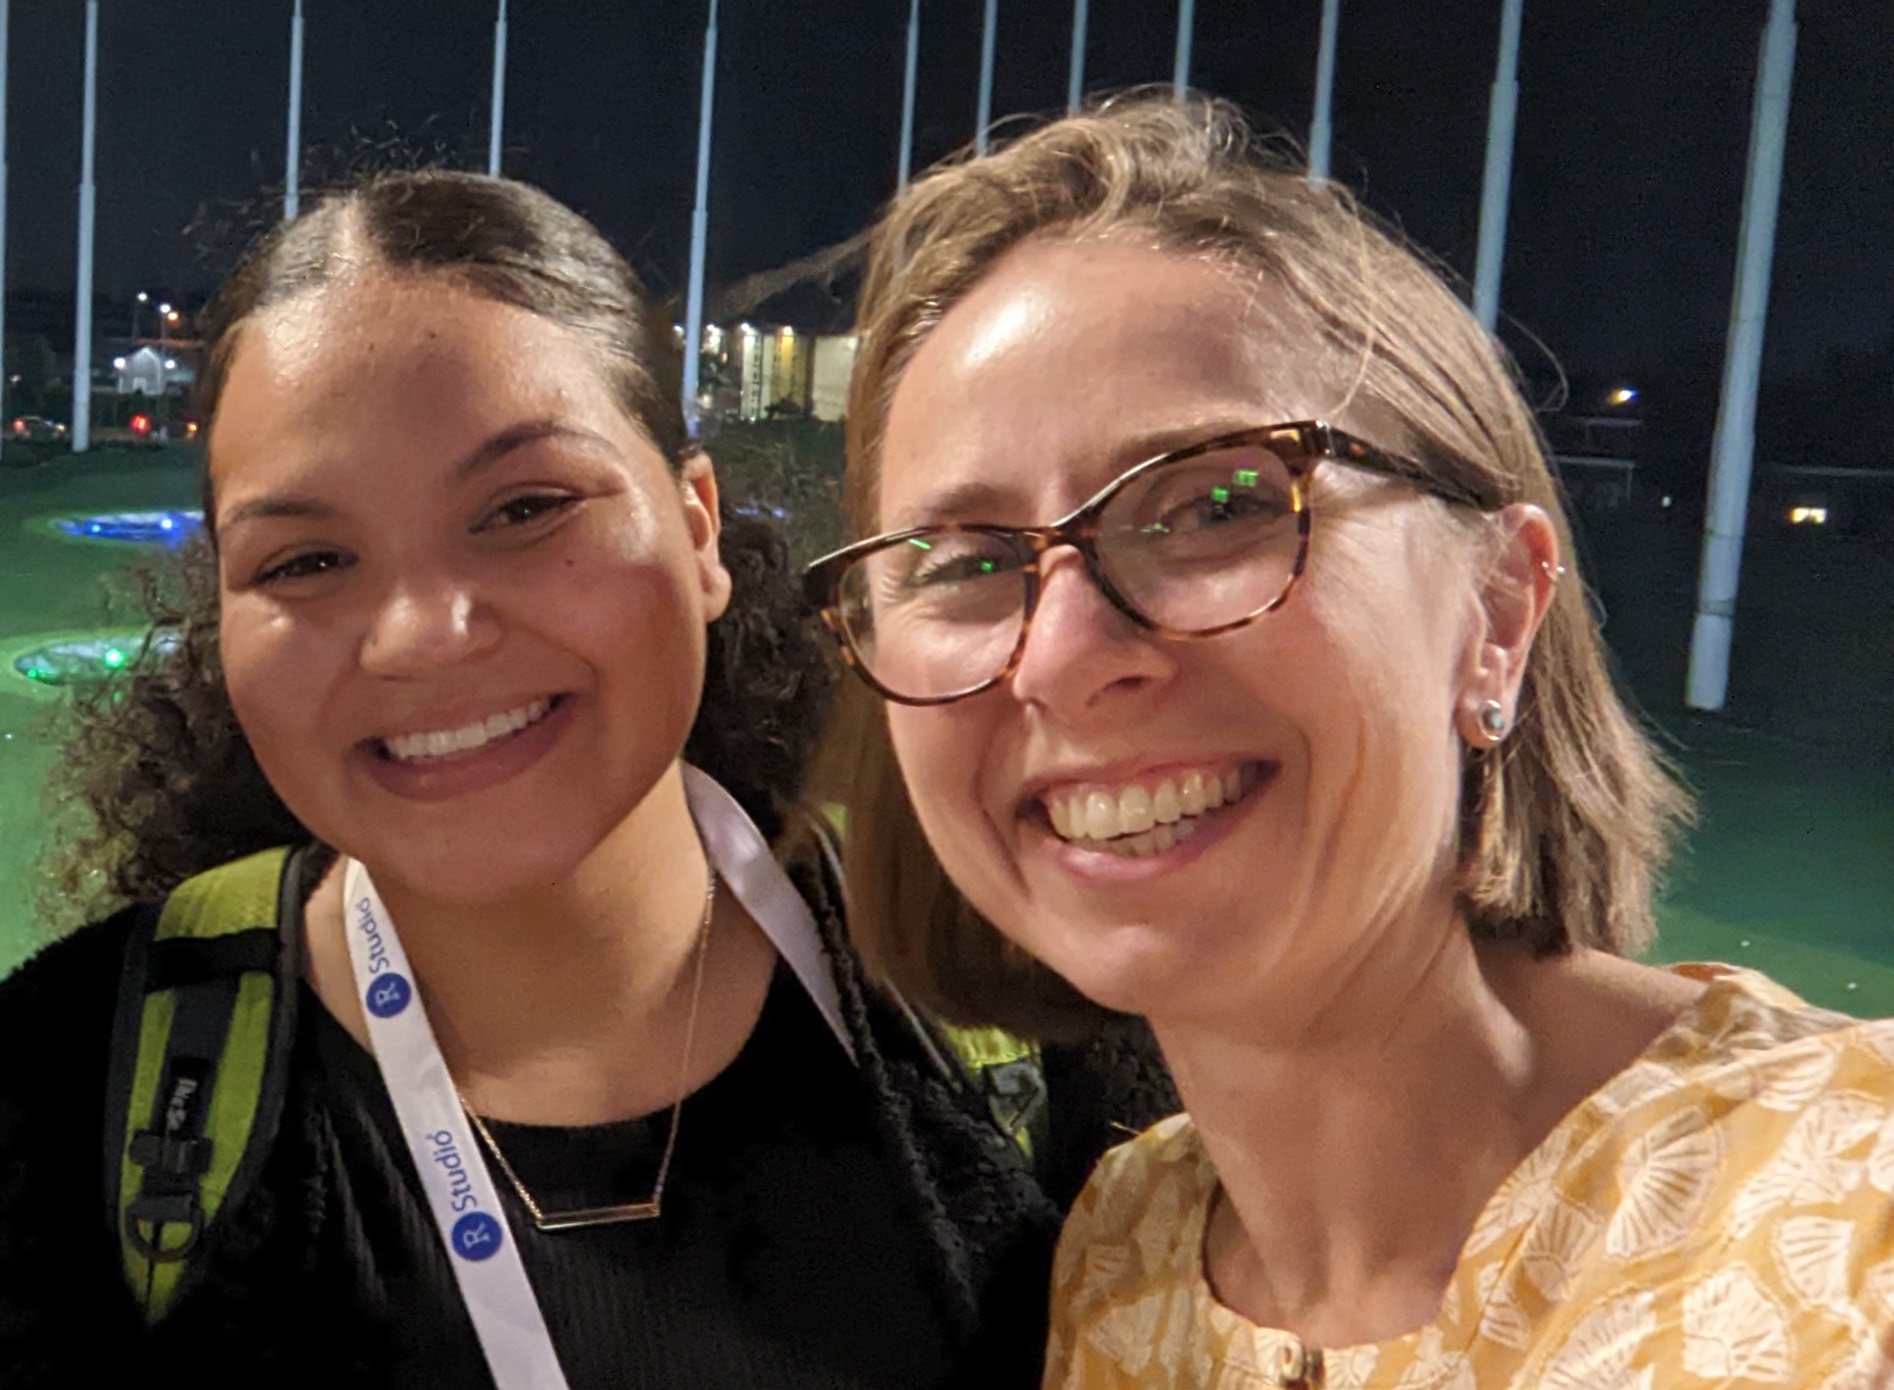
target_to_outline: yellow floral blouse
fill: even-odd
[[[1757,974],[1724,966],[1676,967],[1709,987],[1643,1055],[1568,1114],[1496,1191],[1470,1234],[1435,1320],[1393,1341],[1316,1350],[1283,1331],[1256,1326],[1216,1301],[1202,1272],[1203,1227],[1217,1181],[1186,1114],[1170,1118],[1105,1156],[1068,1218],[1056,1257],[1046,1390],[1233,1390],[1283,1386],[1333,1390],[1681,1390],[1772,1386],[1840,1390],[1894,1386],[1894,1021],[1866,1023],[1810,1007]]]

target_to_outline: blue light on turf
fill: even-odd
[[[105,513],[61,518],[54,522],[55,527],[66,534],[84,538],[135,544],[154,544],[174,547],[181,544],[203,525],[203,515],[195,510],[155,510],[149,511]]]

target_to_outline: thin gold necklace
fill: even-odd
[[[719,881],[715,866],[711,867],[706,891],[704,908],[693,949],[695,964],[685,1038],[679,1068],[678,1095],[672,1106],[668,1132],[651,1196],[640,1202],[548,1212],[543,1210],[517,1174],[486,1125],[455,1086],[456,1096],[488,1153],[493,1158],[542,1233],[654,1219],[660,1217],[662,1199],[679,1132],[685,1088],[688,1080],[707,952],[707,940]]]

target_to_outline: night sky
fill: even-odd
[[[1723,341],[1727,326],[1753,77],[1766,0],[1525,0],[1519,127],[1503,300],[1511,340],[1533,367],[1527,329],[1577,376],[1617,377]],[[122,302],[139,288],[187,300],[209,289],[252,227],[274,215],[283,175],[289,0],[104,0],[101,27],[97,290]],[[724,0],[718,76],[708,272],[713,284],[799,256],[856,231],[893,189],[906,0]],[[681,293],[687,259],[703,10],[702,0],[514,0],[511,10],[505,167],[592,215],[661,292]],[[1876,346],[1894,331],[1894,5],[1884,0],[1803,0],[1765,373],[1779,378],[1808,372],[1831,348]],[[1376,208],[1470,279],[1500,0],[1342,0],[1334,168]],[[305,187],[366,162],[423,159],[485,167],[493,7],[489,0],[306,0]],[[84,10],[79,0],[25,0],[12,6],[8,282],[13,289],[71,292]],[[1199,0],[1193,81],[1303,139],[1313,92],[1320,0]],[[916,164],[947,154],[973,134],[981,0],[924,0]],[[1046,111],[1065,100],[1069,0],[1002,0],[995,113]],[[1088,88],[1169,80],[1176,9],[1171,0],[1092,0]]]

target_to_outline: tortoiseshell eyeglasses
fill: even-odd
[[[987,690],[1012,674],[1024,649],[1048,552],[1063,545],[1076,549],[1094,583],[1114,607],[1140,627],[1170,638],[1210,637],[1241,627],[1286,602],[1306,564],[1311,530],[1310,475],[1325,459],[1402,479],[1453,503],[1489,510],[1498,503],[1317,420],[1244,430],[1168,452],[1132,466],[1060,522],[1034,527],[949,522],[897,531],[858,542],[814,562],[805,573],[810,594],[853,668],[885,698],[910,705],[939,705]]]

